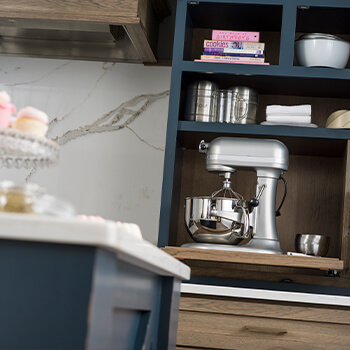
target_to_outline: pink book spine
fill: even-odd
[[[214,30],[212,32],[212,40],[221,40],[232,41],[253,42],[259,42],[259,32],[250,32],[234,31]]]
[[[270,63],[266,62],[252,62],[246,61],[248,62],[236,61],[222,61],[206,59],[196,59],[193,61],[198,62],[202,62],[219,63],[223,63],[240,64],[244,64],[261,65],[270,65]]]

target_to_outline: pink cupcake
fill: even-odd
[[[16,109],[14,105],[10,102],[10,97],[6,91],[0,91],[0,128],[8,128],[9,126],[12,115],[16,113]]]
[[[13,128],[38,136],[43,137],[45,136],[48,129],[48,117],[46,113],[31,106],[27,106],[19,110],[17,114],[17,119],[13,123]]]

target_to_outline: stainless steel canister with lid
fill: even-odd
[[[247,124],[257,124],[256,118],[258,101],[258,95],[257,91],[251,88],[242,86],[237,86],[230,89],[232,92],[232,97],[230,123]]]
[[[193,82],[188,86],[186,96],[186,105],[184,119],[189,121],[212,122],[216,122],[216,99],[214,93],[218,87],[216,83],[210,81],[202,80]]]

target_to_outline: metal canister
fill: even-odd
[[[232,103],[232,90],[218,90],[215,92],[217,103],[216,120],[217,122],[226,123],[230,123]]]
[[[230,89],[232,92],[232,100],[230,121],[231,123],[244,124],[255,124],[257,123],[256,119],[258,102],[258,95],[257,91],[251,88],[242,86],[237,86]]]
[[[190,121],[212,122],[216,121],[216,100],[214,92],[217,90],[217,84],[210,81],[202,80],[193,82],[188,86],[186,96],[186,105],[184,119]]]

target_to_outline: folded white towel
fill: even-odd
[[[292,126],[303,127],[307,127],[318,128],[318,125],[311,123],[283,123],[273,122],[263,121],[265,122],[261,122],[260,125],[267,125],[284,126]]]
[[[267,115],[266,117],[266,121],[273,122],[293,123],[311,123],[311,116],[301,115],[284,116],[278,115]]]
[[[305,105],[284,106],[282,105],[268,105],[266,108],[266,114],[269,115],[307,115],[311,116],[311,105],[307,104]]]

